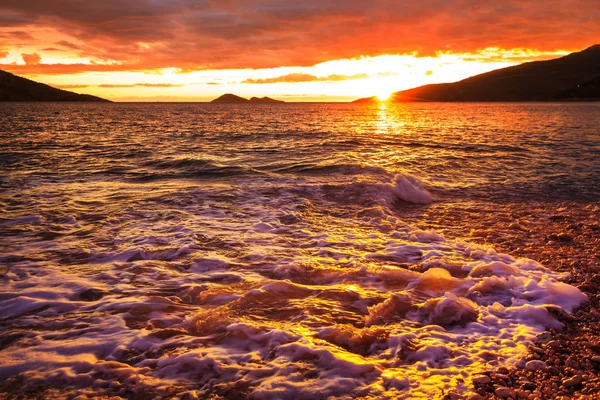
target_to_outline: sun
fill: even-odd
[[[387,91],[382,91],[376,95],[377,99],[381,101],[385,101],[389,99],[391,97],[392,93],[393,92]]]

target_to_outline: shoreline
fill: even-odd
[[[600,207],[597,203],[568,201],[554,202],[491,204],[464,201],[457,204],[434,204],[422,213],[417,212],[419,220],[411,222],[428,226],[454,236],[492,245],[499,251],[518,257],[532,258],[556,272],[569,274],[561,281],[577,287],[588,296],[589,301],[569,316],[561,310],[550,310],[565,326],[562,331],[549,330],[541,333],[529,349],[527,357],[518,366],[484,371],[474,377],[479,377],[469,393],[448,393],[443,399],[462,400],[495,399],[594,399],[600,397],[600,337],[594,334],[600,330]],[[446,209],[453,210],[453,219],[462,220],[462,224],[441,225],[447,215]],[[494,206],[494,211],[486,213],[481,208],[488,209]]]

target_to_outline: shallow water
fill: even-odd
[[[586,299],[577,289],[559,282],[561,276],[531,259],[518,259],[452,233],[466,210],[489,219],[497,203],[505,207],[569,202],[586,206],[597,202],[600,190],[600,104],[410,104],[380,107],[345,104],[4,104],[0,109],[0,272],[3,288],[0,294],[0,379],[12,382],[1,389],[21,393],[54,386],[64,393],[102,393],[127,397],[220,396],[228,398],[436,398],[451,390],[464,391],[473,372],[519,362],[530,340],[544,329],[561,327],[544,306],[557,305],[569,312]],[[437,218],[418,219],[433,210],[439,213]],[[436,232],[426,225],[435,219]]]

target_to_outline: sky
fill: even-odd
[[[0,69],[63,89],[100,96],[117,101],[207,101],[225,93],[234,93],[244,97],[269,96],[288,101],[346,101],[374,95],[384,98],[392,92],[425,84],[456,81],[480,73],[524,62],[556,58],[600,42],[600,0],[395,0],[306,0],[299,2],[276,0],[1,0],[0,5]]]

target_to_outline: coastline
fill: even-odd
[[[594,333],[600,330],[600,240],[600,207],[597,203],[568,201],[560,202],[516,203],[500,204],[463,201],[450,205],[441,203],[435,204],[422,211],[412,210],[410,220],[417,216],[421,219],[410,222],[429,226],[450,235],[492,245],[498,250],[519,257],[530,258],[557,272],[565,275],[563,281],[578,288],[588,296],[589,301],[571,315],[555,310],[550,311],[566,326],[562,331],[550,330],[539,334],[534,344],[530,346],[527,357],[518,365],[483,371],[468,393],[446,393],[445,399],[459,400],[496,399],[592,399],[600,393],[600,339]],[[448,218],[455,218],[455,223],[447,224]],[[531,360],[538,360],[543,363],[532,363],[525,367]],[[493,212],[482,212],[481,208],[489,210],[493,207]]]

